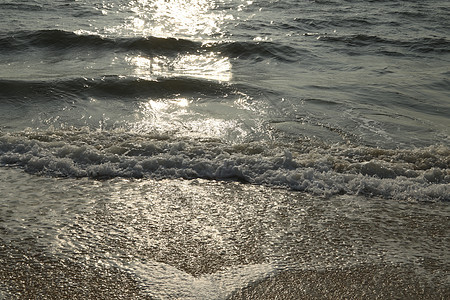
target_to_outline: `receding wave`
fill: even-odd
[[[234,91],[233,87],[225,83],[192,78],[177,77],[167,78],[161,78],[154,80],[150,80],[134,77],[110,76],[90,79],[86,78],[63,79],[59,80],[52,79],[39,81],[17,80],[0,80],[0,90],[2,90],[2,97],[8,101],[14,101],[14,99],[29,99],[34,100],[43,99],[47,100],[56,99],[60,99],[61,95],[72,95],[82,99],[88,97],[121,97],[125,99],[133,98],[152,97],[164,97],[176,94],[193,94],[208,95],[212,96],[217,95],[223,95]]]
[[[151,37],[132,37],[110,38],[97,35],[86,35],[60,30],[41,30],[37,31],[16,32],[0,35],[0,51],[9,54],[15,51],[27,51],[39,48],[51,51],[74,51],[78,49],[83,48],[94,51],[139,51],[146,54],[162,54],[167,55],[181,53],[192,53],[200,51],[206,51],[221,52],[223,55],[235,58],[271,58],[283,61],[289,61],[298,60],[298,53],[294,48],[284,45],[268,42],[232,42],[221,42],[205,44],[199,42],[183,39]]]
[[[329,145],[303,140],[288,145],[284,144],[257,142],[231,145],[217,140],[182,138],[154,134],[140,135],[122,131],[90,131],[86,129],[30,131],[16,133],[5,133],[0,136],[0,166],[20,167],[33,174],[68,177],[88,177],[100,179],[117,177],[162,179],[167,178],[230,180],[287,188],[317,195],[329,196],[337,194],[363,195],[397,199],[424,201],[450,201],[450,149],[445,146],[436,146],[411,150],[391,150],[360,146],[338,145]]]

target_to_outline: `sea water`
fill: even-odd
[[[450,5],[445,1],[242,1],[238,0],[100,1],[2,1],[0,9],[0,298],[74,298],[241,299],[368,297],[445,298],[450,294],[449,272],[450,164]]]

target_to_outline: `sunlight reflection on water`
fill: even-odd
[[[221,26],[226,19],[231,18],[223,11],[213,11],[217,5],[216,1],[206,0],[197,0],[193,1],[181,0],[174,0],[170,1],[162,0],[156,0],[152,1],[144,0],[135,0],[123,5],[118,9],[122,12],[124,12],[128,15],[124,24],[108,28],[112,32],[124,32],[132,33],[139,36],[152,36],[165,38],[172,37],[179,37],[199,39],[203,39],[207,36],[218,36],[222,35]],[[104,8],[107,9],[107,4],[103,4]],[[133,15],[129,15],[130,11]]]
[[[194,41],[199,40],[205,43],[210,42],[213,37],[222,35],[221,25],[227,17],[225,11],[215,12],[216,1],[204,0],[188,1],[182,0],[167,1],[163,0],[155,1],[140,0],[129,2],[122,10],[132,11],[133,15],[127,17],[124,23],[111,29],[110,31],[130,33],[136,36],[166,38],[180,38]],[[238,129],[237,120],[224,120],[216,116],[206,116],[189,105],[197,99],[180,95],[167,99],[151,99],[139,106],[136,112],[138,119],[131,127],[138,132],[153,130],[168,132],[175,132],[190,136],[205,135],[212,137],[224,137],[228,131],[234,131]],[[134,71],[133,75],[145,80],[157,81],[163,78],[193,78],[203,80],[221,82],[230,82],[232,78],[232,65],[229,58],[215,52],[197,50],[193,52],[180,52],[174,56],[158,55],[150,55],[141,53],[128,55],[125,60]]]
[[[216,7],[215,1],[205,0],[188,1],[184,0],[167,1],[163,0],[155,1],[140,0],[129,2],[128,7],[136,15],[128,17],[124,24],[119,26],[139,36],[148,36],[164,38],[186,38],[190,40],[200,39],[203,43],[207,42],[208,37],[222,33],[220,28],[224,17],[223,12],[216,13],[212,10]],[[136,67],[136,75],[145,79],[153,79],[157,77],[171,77],[186,76],[210,80],[225,81],[231,81],[231,64],[228,58],[216,53],[200,53],[181,53],[174,58],[163,56],[146,57],[141,55],[127,58],[129,63]]]
[[[135,75],[146,80],[155,80],[161,77],[190,77],[225,82],[230,81],[232,77],[231,68],[231,64],[228,58],[219,55],[215,53],[207,53],[203,54],[181,54],[174,58],[170,58],[166,56],[162,56],[146,57],[141,55],[133,56],[128,56],[126,59],[129,64],[134,67]]]
[[[196,111],[198,104],[193,105],[193,101],[185,98],[175,98],[170,100],[164,99],[150,100],[141,104],[137,112],[139,121],[131,125],[131,130],[137,132],[144,132],[155,131],[165,133],[177,134],[177,135],[194,137],[227,138],[229,134],[239,135],[244,138],[248,133],[242,127],[238,120],[229,120],[216,117],[203,117],[201,113]]]

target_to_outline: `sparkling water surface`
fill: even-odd
[[[0,10],[0,298],[13,299],[278,299],[396,298],[445,299],[450,297],[449,269],[450,121],[450,40],[450,6],[445,0],[419,1],[255,1],[225,0],[39,1],[2,1]]]

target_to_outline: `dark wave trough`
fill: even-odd
[[[320,36],[320,40],[326,42],[343,44],[349,47],[372,47],[379,48],[386,46],[397,48],[405,52],[428,53],[450,53],[450,40],[443,38],[437,38],[429,37],[417,39],[401,40],[394,40],[373,35],[358,34],[354,35],[346,35],[342,36],[326,35]]]
[[[163,97],[167,97],[178,94],[190,95],[215,96],[230,94],[235,92],[235,88],[229,84],[206,80],[191,78],[178,77],[172,78],[160,78],[156,80],[146,80],[141,78],[116,76],[105,76],[101,78],[72,78],[57,80],[52,79],[39,81],[15,80],[0,80],[1,99],[12,101],[16,99],[59,99],[61,94],[68,94],[76,95],[81,98],[86,97],[124,97],[125,99],[134,98]]]

